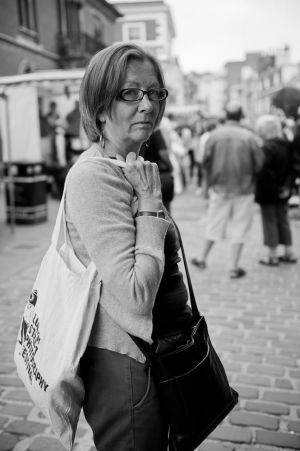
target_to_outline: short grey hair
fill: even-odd
[[[281,122],[278,116],[267,114],[268,115],[263,115],[258,118],[256,124],[256,131],[259,136],[264,140],[271,139],[279,137],[282,137],[282,127]]]
[[[135,44],[129,43],[116,43],[100,51],[93,56],[87,67],[81,84],[79,97],[80,101],[81,118],[83,128],[88,138],[92,142],[97,142],[101,133],[101,124],[98,118],[101,113],[111,114],[112,103],[119,93],[124,77],[125,72],[130,61],[134,60],[150,62],[153,66],[157,76],[160,87],[165,88],[165,83],[163,73],[160,65],[156,58]],[[155,129],[158,126],[163,116],[165,108],[165,100],[159,103],[160,109],[155,125]]]

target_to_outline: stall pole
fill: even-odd
[[[10,228],[12,235],[15,231],[15,188],[13,176],[11,173],[12,154],[11,143],[10,128],[9,105],[9,99],[5,91],[1,95],[5,102],[6,125],[7,129],[7,159],[8,157],[7,166],[7,170],[8,192],[8,203],[11,209],[9,220]]]

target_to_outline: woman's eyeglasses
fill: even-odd
[[[162,101],[166,99],[168,95],[168,93],[167,89],[163,88],[153,88],[147,91],[137,88],[127,88],[122,90],[121,90],[119,94],[118,93],[118,98],[124,101],[133,102],[142,100],[146,93],[150,101]]]

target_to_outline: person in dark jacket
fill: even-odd
[[[140,155],[146,160],[156,163],[158,166],[161,183],[162,196],[162,200],[164,205],[170,214],[171,210],[171,203],[174,197],[174,187],[173,166],[169,157],[169,151],[161,130],[158,127],[153,133],[148,141],[147,145],[144,145],[141,150]]]
[[[297,111],[297,119],[295,123],[293,140],[292,144],[293,148],[293,173],[295,181],[296,181],[300,179],[300,105]]]
[[[262,140],[262,146],[265,156],[264,164],[257,176],[255,198],[256,202],[260,205],[262,218],[263,236],[264,244],[268,249],[268,253],[267,257],[259,260],[259,264],[270,266],[277,266],[281,263],[296,263],[297,261],[292,249],[292,234],[289,221],[288,212],[288,200],[291,195],[291,191],[293,183],[292,164],[292,145],[283,137],[281,125],[278,117],[271,115],[264,115],[259,118],[257,122],[257,132]],[[277,252],[279,244],[284,247],[284,251],[282,255],[278,256]]]

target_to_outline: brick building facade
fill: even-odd
[[[115,41],[115,20],[122,15],[114,7],[104,0],[1,0],[0,29],[0,76],[26,73],[38,70],[45,70],[61,68],[83,67],[92,54]]]

